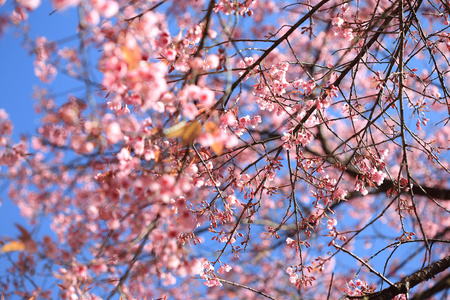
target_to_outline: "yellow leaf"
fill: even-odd
[[[0,253],[12,252],[19,251],[23,251],[25,250],[30,253],[33,253],[37,251],[37,244],[31,239],[31,235],[25,228],[18,224],[14,225],[20,230],[21,234],[18,238],[18,240],[13,240],[3,245],[0,249]]]
[[[180,123],[171,127],[164,131],[165,136],[171,138],[181,138],[181,141],[183,145],[191,145],[197,137],[201,135],[202,131],[202,127],[201,124],[196,121],[188,123],[184,122],[180,122]]]
[[[221,155],[223,151],[223,143],[214,142],[211,146],[211,148],[216,154],[217,155]]]
[[[204,127],[205,127],[205,131],[212,134],[213,135],[215,135],[219,129],[216,123],[215,123],[211,121],[210,121],[206,123]]]
[[[7,243],[0,248],[0,252],[4,253],[9,252],[21,251],[25,250],[25,243],[19,240],[20,241],[12,241],[8,243]]]
[[[154,158],[155,162],[157,162],[159,161],[160,154],[160,151],[158,150],[156,151],[154,151],[155,160]]]
[[[172,138],[176,138],[180,137],[184,129],[184,128],[187,124],[187,122],[183,121],[169,128],[164,130],[164,135],[167,137]]]
[[[219,128],[216,123],[210,121],[206,123],[204,127],[206,132],[209,133],[214,136],[215,135],[218,133],[219,129]],[[218,155],[221,155],[223,151],[224,145],[223,147],[223,143],[219,142],[215,142],[211,145],[211,149]]]
[[[135,47],[134,49],[131,49],[125,46],[124,45],[121,49],[122,53],[122,58],[127,62],[129,71],[137,68],[141,60],[141,52],[139,47]]]

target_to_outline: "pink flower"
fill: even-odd
[[[295,284],[297,283],[298,277],[299,277],[297,273],[291,273],[289,277],[289,279],[290,283]]]
[[[77,105],[72,103],[65,103],[60,109],[58,113],[60,119],[69,124],[75,123],[78,121],[79,109]]]
[[[368,191],[364,185],[362,187],[361,185],[360,191],[363,196],[367,195],[368,193]]]
[[[114,1],[104,0],[95,0],[94,2],[93,0],[93,5],[95,8],[103,17],[108,19],[111,18],[118,13],[119,7],[118,3]]]
[[[206,58],[206,63],[209,69],[215,69],[219,66],[220,60],[218,56],[216,55],[208,55]]]
[[[75,264],[73,267],[73,272],[76,277],[81,281],[86,280],[86,279],[88,275],[88,269],[86,265],[82,264]]]
[[[236,199],[237,198],[233,195],[231,195],[226,198],[227,202],[230,206],[239,205],[240,203],[240,201]]]
[[[257,124],[261,123],[262,121],[261,116],[257,115],[255,116],[254,116],[250,122],[251,123],[251,127],[254,128],[258,125]]]
[[[334,194],[334,199],[337,199],[344,200],[348,193],[347,190],[337,189]]]
[[[100,259],[92,263],[89,267],[97,276],[101,274],[106,273],[108,270],[108,268],[103,258],[100,258]]]
[[[79,4],[80,0],[52,0],[52,3],[54,7],[60,9],[60,8],[64,8],[68,6],[75,6]]]
[[[12,133],[13,129],[13,125],[11,121],[9,120],[7,120],[3,122],[0,122],[0,136],[10,136]]]
[[[302,79],[296,79],[296,80],[291,83],[291,85],[296,89],[300,89],[298,88],[302,85],[303,81]]]
[[[175,277],[170,273],[163,273],[162,275],[163,281],[163,285],[166,286],[172,285],[176,284],[176,277]]]
[[[218,279],[219,278],[215,278],[207,280],[204,284],[209,287],[213,287],[216,286],[221,287],[222,285]]]
[[[32,11],[36,9],[41,3],[41,0],[17,0],[17,2],[18,4],[23,6],[29,10]]]
[[[138,95],[134,94],[133,95],[125,97],[124,100],[125,103],[131,105],[140,105],[142,104],[142,100],[141,99]]]
[[[199,57],[195,57],[189,61],[189,65],[192,69],[197,70],[201,70],[203,67],[203,60]]]
[[[221,116],[220,121],[222,126],[228,126],[233,127],[237,125],[237,120],[233,113],[230,111],[229,110],[226,114]]]
[[[354,36],[353,34],[353,30],[350,28],[346,28],[343,33],[343,37],[345,37],[349,42],[353,40]]]
[[[377,171],[376,167],[371,169],[372,177],[372,181],[376,183],[379,186],[383,183],[384,179],[387,175],[385,174],[381,171]]]
[[[86,22],[92,26],[93,26],[97,25],[100,21],[100,16],[98,12],[99,11],[93,10],[90,10],[85,13],[86,18]]]
[[[35,66],[34,70],[36,75],[42,82],[47,83],[51,83],[56,76],[57,72],[57,70],[54,66],[50,64],[45,60],[36,60],[34,64]]]
[[[132,158],[130,154],[130,151],[126,148],[122,148],[119,154],[117,154],[117,159],[118,157],[119,161],[121,161],[125,162],[131,160]]]
[[[345,20],[342,18],[338,16],[332,19],[332,24],[333,26],[342,27],[343,23],[344,25]]]
[[[160,32],[160,33],[156,42],[157,42],[157,46],[161,47],[162,48],[168,46],[170,44],[171,40],[170,34],[166,31],[165,31]]]
[[[45,249],[45,254],[47,257],[55,259],[57,257],[59,250],[57,244],[48,236],[44,236],[44,240],[43,241]]]
[[[363,181],[359,180],[358,179],[355,183],[355,191],[360,191],[363,196],[368,194],[368,192],[365,186],[365,183]]]
[[[174,61],[176,58],[177,52],[173,49],[166,49],[164,53],[166,58],[170,61]]]
[[[251,125],[250,124],[250,116],[248,115],[244,117],[242,117],[239,119],[240,125],[245,126]]]
[[[357,279],[354,283],[352,279],[347,283],[347,287],[345,291],[347,295],[352,296],[359,296],[364,295],[364,294],[373,292],[376,289],[372,286],[368,286],[370,285],[366,282],[359,279]]]
[[[386,150],[379,151],[380,155],[380,160],[383,161],[384,161],[384,160],[387,156],[389,154],[389,150],[388,149],[384,149]]]
[[[11,13],[10,18],[11,22],[16,25],[28,19],[28,14],[26,13],[26,9],[23,8],[19,6]],[[6,27],[9,23],[8,17],[4,15],[0,17],[0,36],[4,31]]]
[[[331,230],[332,229],[337,225],[337,220],[335,219],[328,219],[327,224],[327,229]]]
[[[204,88],[202,89],[201,89],[198,95],[198,99],[203,106],[208,107],[212,106],[214,103],[214,92],[208,89],[209,88]]]
[[[7,149],[2,153],[0,153],[0,165],[4,165],[10,167],[14,166],[19,160],[19,156],[17,152],[9,151],[11,150]]]
[[[111,219],[107,221],[107,225],[108,229],[113,230],[117,230],[120,226],[121,225],[120,220],[116,219]]]
[[[77,134],[72,136],[70,143],[70,145],[76,152],[81,153],[88,153],[94,150],[95,147],[93,143],[86,140],[86,136],[82,135],[77,135]]]
[[[232,267],[226,264],[224,264],[218,269],[217,273],[222,274],[225,272],[229,272],[232,268]]]
[[[182,114],[187,118],[192,120],[193,119],[197,116],[198,112],[198,110],[195,104],[191,102],[190,102],[182,106]]]
[[[121,130],[120,126],[118,122],[111,122],[110,125],[109,123],[105,129],[105,132],[107,139],[110,144],[114,144],[118,142],[123,138],[123,134]]]

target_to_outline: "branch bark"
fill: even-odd
[[[391,299],[397,295],[402,294],[407,294],[411,288],[432,278],[438,274],[444,271],[450,267],[450,255],[449,255],[425,268],[414,273],[404,278],[400,281],[396,283],[392,286],[380,291],[379,292],[362,296],[348,296],[349,299],[378,300]],[[448,287],[449,276],[446,276],[447,280],[446,282]],[[416,298],[419,299],[424,299],[422,298]]]

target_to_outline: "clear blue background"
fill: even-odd
[[[23,38],[16,27],[9,26],[0,38],[0,108],[7,112],[14,126],[12,139],[14,143],[20,140],[20,135],[24,134],[28,137],[35,133],[39,119],[34,110],[35,101],[32,99],[33,87],[46,88],[50,87],[41,82],[34,74],[34,56],[23,48]],[[76,9],[69,9],[50,15],[53,9],[49,1],[44,1],[36,11],[29,13],[28,21],[30,25],[28,33],[31,39],[35,40],[39,36],[44,36],[49,40],[60,40],[76,32],[77,22]],[[0,180],[0,197],[1,201],[0,214],[0,238],[8,237],[15,238],[19,233],[14,224],[18,223],[26,228],[30,229],[25,219],[21,217],[19,210],[7,196],[7,180]],[[59,72],[55,84],[51,86],[56,94],[80,85]],[[7,0],[6,4],[0,8],[0,14],[10,15],[14,8],[14,1]],[[48,222],[44,222],[40,234],[52,235]],[[7,171],[6,167],[1,167],[1,174]]]

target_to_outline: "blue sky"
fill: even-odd
[[[35,87],[44,88],[51,87],[44,84],[35,76],[33,62],[35,57],[22,47],[23,39],[16,28],[9,27],[0,39],[0,109],[4,109],[8,114],[14,126],[12,139],[15,143],[20,139],[20,135],[25,134],[28,138],[35,133],[39,120],[39,116],[35,114],[34,109],[33,91]],[[39,36],[45,35],[48,40],[59,40],[65,38],[70,34],[74,34],[77,24],[77,17],[75,8],[50,15],[53,10],[49,1],[44,1],[36,11],[29,14],[29,22],[30,26],[29,35],[33,41]],[[36,239],[36,234],[40,236],[49,235],[56,238],[50,228],[50,219],[43,219],[37,227],[29,224],[20,214],[19,210],[7,196],[8,182],[4,181],[0,183],[0,239],[11,238],[16,238],[20,233],[14,224],[18,224],[29,230],[35,229],[39,232],[33,231],[33,235]],[[81,85],[62,74],[58,75],[50,90],[61,95],[65,95],[65,91]],[[0,15],[9,13],[14,9],[12,0],[7,0],[6,4],[0,8]],[[6,268],[11,266],[5,262],[6,258],[4,255],[0,260],[0,276],[5,275]],[[46,285],[53,284],[55,280],[50,280]],[[1,168],[0,172],[5,172],[7,168]]]
[[[33,57],[22,47],[23,39],[17,32],[17,28],[9,27],[0,39],[0,108],[6,111],[14,125],[13,138],[15,142],[19,140],[21,134],[32,135],[36,129],[38,118],[34,111],[34,102],[32,95],[34,86],[47,87],[41,83],[34,74]],[[29,22],[30,26],[29,35],[33,39],[40,35],[44,35],[50,40],[56,40],[67,37],[68,33],[74,33],[77,25],[76,10],[71,9],[49,16],[53,9],[48,1],[44,1],[36,11],[29,14]],[[6,237],[15,237],[19,233],[13,223],[17,223],[28,228],[26,220],[21,217],[18,208],[7,198],[7,181],[0,185],[0,197],[1,201],[0,214],[0,238]],[[57,87],[74,88],[73,82],[60,73],[57,77]],[[13,10],[13,2],[8,0],[6,4],[0,8],[0,14],[7,14]],[[44,224],[43,233],[50,234],[48,224]],[[2,173],[7,169],[1,168]]]

